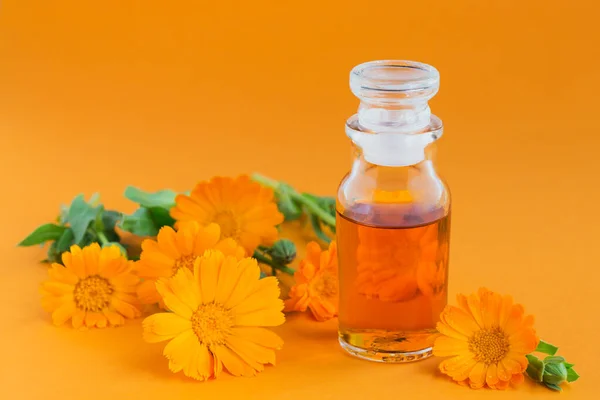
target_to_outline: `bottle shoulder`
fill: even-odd
[[[445,180],[439,176],[430,162],[425,162],[415,166],[396,168],[372,166],[361,169],[354,168],[346,175],[342,179],[339,185],[337,195],[337,208],[341,215],[379,211],[379,212],[418,215],[424,219],[436,218],[447,215],[450,209],[451,197],[449,186]]]

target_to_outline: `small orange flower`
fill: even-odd
[[[317,321],[324,321],[337,316],[339,302],[338,295],[339,291],[337,249],[336,242],[332,240],[328,250],[322,252],[319,245],[315,242],[307,243],[307,256],[300,264],[294,275],[296,283],[290,290],[290,298],[285,301],[285,311],[305,311],[308,307]]]
[[[160,278],[167,278],[173,276],[180,268],[184,267],[192,271],[195,259],[203,255],[207,249],[218,249],[226,255],[230,255],[240,259],[244,257],[244,249],[232,239],[220,239],[221,233],[219,225],[215,224],[210,224],[205,227],[200,226],[195,220],[180,224],[177,232],[170,227],[162,227],[157,236],[157,240],[147,239],[142,243],[142,252],[139,260],[136,264],[136,271],[139,277],[144,279],[137,289],[138,296],[142,304],[152,304],[159,303],[163,307],[160,295],[156,288],[156,281]]]
[[[82,249],[76,245],[71,246],[70,251],[63,253],[62,258],[64,266],[57,263],[52,264],[49,270],[50,280],[43,283],[41,289],[42,297],[42,305],[45,310],[52,313],[52,319],[55,325],[61,325],[70,319],[74,328],[118,326],[124,323],[125,318],[135,318],[140,315],[135,294],[137,284],[139,280],[131,271],[133,263],[124,258],[117,246],[113,246],[101,248],[96,242]]]
[[[525,355],[534,351],[539,341],[533,328],[534,319],[532,315],[525,316],[523,306],[514,303],[511,296],[502,296],[481,287],[478,293],[467,296],[461,294],[457,296],[459,307],[446,306],[440,317],[437,328],[441,335],[434,341],[433,354],[440,357],[452,357],[440,363],[440,370],[459,383],[475,388],[480,388],[486,385],[494,389],[505,389],[511,383],[515,384],[523,381],[523,373],[529,365]]]
[[[221,228],[221,239],[232,238],[245,248],[247,255],[251,256],[256,248],[260,245],[270,245],[277,240],[278,234],[276,226],[283,222],[284,217],[279,211],[275,202],[273,190],[250,180],[249,176],[243,175],[236,178],[220,177],[214,177],[210,181],[198,183],[189,196],[179,194],[176,198],[176,205],[171,210],[171,216],[179,221],[197,221],[203,226],[216,222]]]

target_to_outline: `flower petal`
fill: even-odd
[[[449,326],[449,325],[442,321],[441,321],[437,323],[436,328],[441,334],[457,339],[466,341],[468,338],[467,336],[457,331]]]
[[[482,362],[478,362],[471,370],[469,374],[470,386],[476,389],[483,387],[486,381],[487,369],[487,365]]]
[[[280,349],[283,345],[283,341],[278,335],[271,331],[265,328],[257,327],[232,327],[232,334],[239,337],[243,338],[256,344],[265,347],[273,349]]]
[[[208,379],[213,376],[215,367],[215,361],[212,355],[205,344],[200,343],[197,355],[197,375],[199,380],[204,380]]]
[[[234,336],[229,336],[226,342],[228,347],[250,367],[258,372],[262,372],[264,369],[264,365],[271,362],[263,361],[269,359],[275,362],[275,354],[274,350],[258,346],[255,344]]]
[[[81,310],[77,310],[72,317],[72,324],[73,328],[78,329],[84,326],[84,319],[86,314],[85,311]]]
[[[509,381],[511,377],[510,373],[507,369],[502,361],[497,362],[497,374],[500,381]]]
[[[273,308],[259,310],[252,312],[235,316],[235,321],[234,325],[239,326],[277,326],[283,324],[285,321],[285,316],[281,311],[283,308],[283,301],[279,309]]]
[[[133,305],[125,301],[121,300],[117,297],[113,296],[111,300],[111,306],[117,311],[127,318],[132,319],[138,317],[142,314],[139,309]]]
[[[519,373],[517,374],[513,374],[511,379],[510,383],[516,385],[520,384],[524,382],[524,377],[523,373]]]
[[[106,320],[106,317],[102,314],[98,312],[90,312],[88,311],[85,315],[85,323],[86,327],[91,328],[97,325],[98,322],[102,320]],[[103,325],[106,326],[106,324]]]
[[[143,304],[153,304],[158,303],[161,299],[160,295],[156,289],[156,280],[146,280],[140,284],[137,288],[137,294],[139,301]]]
[[[472,315],[468,314],[461,309],[457,307],[451,306],[447,306],[444,312],[441,316],[442,320],[448,324],[452,328],[458,332],[468,337],[469,337],[475,332],[481,329],[475,320]]]
[[[260,269],[255,259],[251,258],[245,258],[238,262],[239,275],[236,283],[231,295],[224,306],[231,309],[241,303],[246,298],[248,294],[252,292],[260,277]]]
[[[486,382],[490,387],[497,384],[499,380],[497,373],[497,364],[490,364],[487,369]]]
[[[215,302],[221,304],[226,304],[229,299],[232,295],[233,290],[237,282],[239,276],[238,259],[233,256],[227,256],[223,261],[218,278],[218,281],[215,293]]]
[[[54,325],[61,325],[71,318],[77,310],[74,301],[70,301],[66,302],[58,308],[52,313],[52,318]]]
[[[280,291],[277,278],[273,277],[266,277],[256,282],[253,293],[251,293],[238,305],[232,308],[233,312],[237,314],[243,314],[263,309],[272,308],[282,308],[282,302],[279,298]]]
[[[250,372],[245,363],[242,359],[231,350],[225,346],[217,345],[218,346],[211,347],[211,351],[216,355],[221,362],[222,360],[223,365],[232,375],[237,376],[252,376],[256,374],[256,370],[252,369],[253,373]]]
[[[192,272],[187,268],[181,268],[173,277],[167,280],[167,283],[174,294],[186,305],[192,310],[196,310],[202,302],[199,284],[194,277]]]
[[[221,266],[225,258],[221,252],[213,250],[207,250],[204,255],[196,260],[194,264],[194,275],[199,282],[201,288],[202,304],[212,303],[215,299],[216,289]]]
[[[107,319],[111,326],[120,326],[124,324],[124,317],[120,314],[116,312],[105,309],[106,310],[102,310],[102,312]]]
[[[195,310],[191,308],[176,295],[171,289],[167,282],[169,280],[162,278],[156,282],[156,288],[167,308],[182,317],[187,319],[191,319],[192,314]]]
[[[93,275],[98,274],[99,262],[99,256],[101,252],[101,249],[98,243],[92,243],[82,249],[82,255],[84,263],[86,275]]]
[[[433,348],[433,355],[440,357],[445,357],[458,355],[465,354],[469,352],[468,345],[467,341],[445,336],[440,336],[435,340]]]
[[[182,254],[182,249],[178,247],[176,240],[176,233],[174,229],[167,226],[163,226],[159,231],[157,235],[157,239],[155,243],[157,243],[157,248],[151,245],[149,240],[145,241],[144,240],[143,250],[146,251],[152,250],[149,248],[144,248],[145,246],[152,247],[154,251],[158,251],[166,256],[170,259],[174,260],[180,258]],[[188,252],[183,254],[189,254]]]
[[[144,340],[151,343],[163,341],[171,339],[188,330],[192,330],[192,324],[190,320],[182,317],[174,313],[157,313],[145,318],[142,324],[144,332],[143,333]]]
[[[186,330],[172,339],[165,347],[163,351],[164,356],[169,360],[169,368],[174,372],[178,372],[187,367],[187,369],[192,361],[192,356],[199,350],[200,344],[196,336],[192,330]]]
[[[210,249],[215,247],[219,241],[220,235],[221,234],[220,225],[212,223],[204,227],[198,227],[194,238],[192,253],[198,256],[202,256],[206,250]],[[197,224],[194,220],[186,223]]]
[[[79,278],[75,274],[74,272],[55,262],[49,269],[49,275],[52,280],[60,282],[65,284],[74,285],[78,282]]]

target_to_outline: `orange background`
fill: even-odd
[[[600,11],[593,1],[346,1],[342,2],[70,1],[3,0],[0,9],[0,165],[4,182],[0,201],[1,227],[0,332],[3,348],[0,360],[0,397],[15,399],[163,399],[233,398],[322,399],[401,397],[412,398],[550,398],[556,394],[528,382],[510,393],[470,390],[453,384],[436,374],[436,359],[409,365],[378,365],[347,357],[337,345],[335,320],[321,325],[296,315],[277,330],[286,341],[277,365],[252,379],[224,378],[203,384],[169,373],[160,346],[142,343],[140,323],[130,323],[121,329],[85,332],[53,327],[39,304],[38,285],[46,276],[42,249],[15,249],[15,244],[38,225],[54,218],[61,203],[68,203],[77,193],[101,192],[105,206],[131,212],[135,207],[121,196],[128,183],[150,190],[168,187],[181,191],[215,174],[228,175],[256,171],[284,180],[302,190],[333,195],[340,179],[350,166],[349,145],[342,126],[359,105],[348,89],[348,72],[355,64],[374,59],[396,58],[426,61],[441,70],[441,91],[430,105],[447,127],[439,148],[439,166],[454,192],[450,294],[474,291],[481,285],[512,295],[537,317],[536,327],[543,338],[561,346],[561,353],[576,365],[582,379],[566,390],[568,398],[589,399],[597,392],[598,364],[599,201],[598,104],[600,59],[597,15]]]

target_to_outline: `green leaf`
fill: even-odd
[[[99,212],[99,207],[93,207],[85,201],[83,195],[78,195],[73,201],[69,209],[68,220],[72,230],[73,230],[75,243],[81,244],[85,234],[90,224],[91,223],[96,220],[97,215]]]
[[[122,254],[122,256],[123,254],[126,258],[128,255],[126,248],[121,244],[117,242],[109,242],[105,244],[101,247],[107,247],[114,246],[118,247]]]
[[[570,363],[564,362],[564,363],[565,367],[568,369],[572,368],[572,367],[575,365]]]
[[[36,245],[44,243],[48,241],[54,241],[59,239],[63,233],[65,231],[66,227],[50,223],[42,225],[35,230],[22,241],[17,246],[29,246]]]
[[[170,209],[175,203],[176,192],[168,189],[158,191],[153,193],[149,192],[145,192],[133,186],[128,186],[125,191],[125,197],[132,201],[137,203],[144,207],[150,208],[155,207],[160,207]]]
[[[535,351],[550,355],[555,355],[559,348],[542,340],[541,339]]]
[[[538,358],[535,355],[529,354],[526,357],[529,363],[526,372],[528,376],[532,379],[537,382],[542,382],[543,378],[544,368],[544,363]]]
[[[58,254],[62,254],[63,252],[69,250],[70,246],[74,244],[74,235],[71,229],[67,227],[61,236],[58,240],[57,240],[55,249]]]
[[[544,362],[547,364],[548,363],[564,363],[565,361],[564,357],[560,356],[548,356],[544,358]]]
[[[544,383],[548,388],[557,391],[562,391],[562,388],[559,386],[555,384],[548,383]]]
[[[120,224],[121,229],[139,236],[157,236],[159,228],[156,226],[149,209],[141,207],[131,215],[124,215]]]
[[[122,216],[123,215],[119,212],[111,210],[104,210],[102,217],[102,221],[104,225],[104,230],[107,231],[114,230],[115,227]]]
[[[171,217],[168,209],[161,207],[151,207],[147,209],[151,212],[151,215],[156,227],[159,229],[163,226],[171,226],[171,227],[175,224],[175,220]]]
[[[572,367],[567,369],[567,381],[570,383],[576,381],[580,377],[575,370],[572,369]]]

